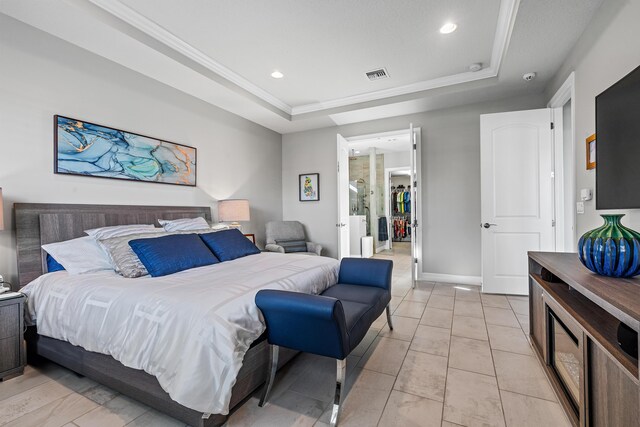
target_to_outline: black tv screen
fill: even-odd
[[[640,66],[596,97],[596,209],[621,209],[640,208]]]

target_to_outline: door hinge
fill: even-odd
[[[414,258],[414,263],[417,264],[418,264],[418,259],[416,258]]]
[[[415,180],[414,183],[414,189],[417,188],[417,180]]]
[[[554,122],[551,122],[550,124],[550,128],[553,130],[555,127]]]
[[[337,171],[340,172],[340,164],[338,161],[337,167]]]
[[[555,227],[556,226],[556,222],[557,221],[553,220],[550,222],[552,223],[552,227]]]
[[[414,143],[413,145],[413,149],[416,150],[417,148],[417,143]]]

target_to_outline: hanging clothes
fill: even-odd
[[[391,195],[391,204],[393,207],[393,211],[394,215],[397,214],[403,213],[404,207],[404,191],[405,187],[403,185],[399,185]]]
[[[411,229],[409,220],[405,217],[396,217],[392,219],[393,235],[393,240],[401,240],[406,238],[411,235]]]
[[[403,195],[404,212],[409,213],[411,212],[411,195],[410,191],[405,191]]]

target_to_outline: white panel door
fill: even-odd
[[[481,115],[481,185],[482,269],[482,292],[526,295],[528,291],[528,251],[555,251],[553,168],[553,145],[550,109],[533,110],[485,115]]]
[[[338,234],[338,253],[339,259],[350,256],[349,214],[349,154],[348,141],[338,133],[337,138],[337,150],[338,156],[337,173],[338,177],[337,181],[338,185],[337,191],[338,195],[338,208],[336,225]]]

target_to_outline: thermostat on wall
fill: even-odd
[[[581,189],[580,194],[580,200],[585,201],[587,201],[592,200],[593,196],[592,195],[592,190],[590,189]]]

